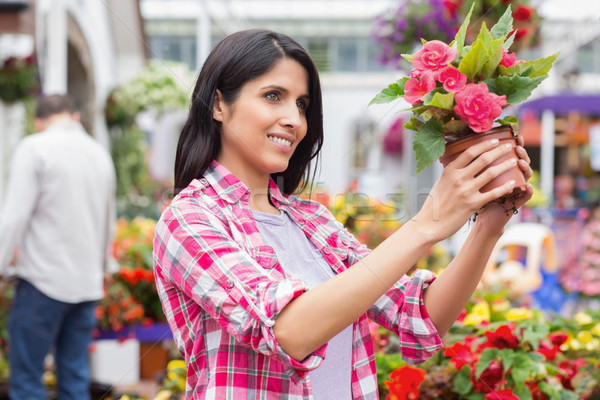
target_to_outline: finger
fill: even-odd
[[[458,169],[463,168],[471,163],[471,162],[482,154],[491,150],[499,146],[499,139],[492,139],[472,146],[468,148],[459,155],[453,162],[449,164]]]
[[[533,171],[528,163],[524,160],[520,159],[521,160],[518,160],[519,167],[523,173],[525,180],[526,181],[527,181],[532,177],[533,173]]]
[[[483,205],[488,203],[512,192],[515,186],[515,180],[510,180],[502,185],[482,194]]]
[[[512,157],[496,165],[491,166],[477,176],[474,180],[475,183],[479,189],[484,186],[493,179],[514,167],[518,162],[517,158]]]
[[[471,176],[476,176],[480,174],[484,169],[488,167],[492,164],[499,158],[509,152],[513,150],[513,145],[509,143],[506,143],[484,153],[479,156],[467,166],[465,167],[465,171]]]
[[[526,203],[532,196],[534,191],[533,186],[530,184],[526,184],[525,189],[526,190],[518,194],[515,198],[515,204],[519,207]]]
[[[516,146],[515,150],[516,150],[517,155],[522,159],[529,163],[531,162],[530,158],[526,150],[521,146]]]
[[[517,141],[517,145],[520,146],[524,146],[524,137],[522,135],[518,135],[516,139]]]

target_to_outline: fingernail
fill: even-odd
[[[504,147],[508,149],[512,148],[512,144],[507,143],[507,144],[504,145]]]
[[[517,183],[516,182],[515,180],[511,180],[507,183],[509,183],[509,186],[513,186]]]
[[[493,139],[490,141],[492,145],[493,143],[494,145],[499,143],[499,139]]]
[[[517,160],[516,158],[512,158],[511,160],[510,158],[510,163],[511,165],[515,165],[517,164]]]

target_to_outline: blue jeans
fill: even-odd
[[[56,364],[58,399],[63,400],[84,400],[90,398],[89,385],[88,347],[92,338],[92,331],[96,324],[95,310],[96,302],[92,301],[72,304],[55,300],[46,296],[25,280],[19,280],[9,320],[10,371],[9,394],[11,400],[42,400],[47,398],[46,388],[41,379],[44,369],[44,359],[53,348]]]

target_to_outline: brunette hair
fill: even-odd
[[[288,195],[306,186],[309,180],[313,179],[317,165],[315,161],[312,177],[310,171],[310,164],[313,159],[317,159],[323,142],[323,125],[321,87],[316,66],[304,48],[288,36],[267,30],[253,29],[234,33],[226,37],[217,44],[207,58],[200,72],[193,92],[189,115],[180,135],[176,151],[174,190],[176,194],[189,185],[192,180],[201,177],[219,153],[221,146],[221,122],[213,120],[213,107],[217,88],[226,103],[231,104],[236,100],[244,84],[270,71],[278,61],[287,58],[294,60],[304,67],[308,74],[310,102],[306,111],[307,133],[294,152],[285,171],[271,175],[281,191]]]
[[[65,112],[72,114],[77,111],[73,101],[69,96],[65,95],[54,94],[38,98],[35,113],[35,117],[41,119],[46,119],[56,114],[61,114]]]

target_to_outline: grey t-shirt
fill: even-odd
[[[284,270],[292,276],[303,280],[309,288],[313,288],[329,279],[335,275],[319,251],[305,235],[299,227],[293,223],[285,212],[278,215],[257,211],[253,211],[258,228],[266,243],[273,247]],[[309,372],[309,376],[315,400],[327,399],[351,399],[352,325],[350,325],[329,341],[325,359],[319,367]]]

